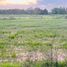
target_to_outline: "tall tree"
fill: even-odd
[[[59,7],[61,8],[53,8],[52,10],[52,14],[66,14],[66,10],[67,9],[63,8]]]
[[[48,14],[48,10],[46,9],[44,9],[43,12],[43,14]]]

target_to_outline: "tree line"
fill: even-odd
[[[67,8],[63,8],[62,7],[58,8],[53,8],[50,13],[47,9],[33,8],[35,9],[29,8],[25,10],[23,9],[6,9],[8,10],[4,9],[5,10],[1,9],[0,10],[0,14],[35,14],[42,15],[55,14],[67,14]]]

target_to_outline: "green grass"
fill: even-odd
[[[21,67],[23,66],[19,63],[11,63],[7,62],[5,63],[0,63],[0,67]]]
[[[4,19],[6,20],[0,19],[0,57],[4,62],[4,59],[7,59],[9,62],[9,59],[15,60],[16,63],[17,61],[16,62],[17,56],[19,53],[26,52],[24,53],[29,52],[38,52],[36,51],[43,52],[44,54],[48,54],[47,55],[51,53],[51,49],[52,47],[55,51],[55,47],[57,49],[61,49],[63,51],[65,48],[65,56],[67,53],[66,54],[67,48],[67,21],[66,17],[65,19],[66,15],[45,15],[47,16],[43,15],[44,16],[38,15],[0,15],[0,17],[4,17],[2,18],[8,17],[12,17],[16,18],[15,19]],[[45,63],[41,62],[41,64],[37,62],[31,65],[33,66],[30,67],[43,67],[44,65],[46,62]],[[5,63],[3,64],[0,65],[2,67],[10,67],[9,65],[12,65],[9,63]],[[12,67],[20,67],[22,66],[18,66],[20,64],[11,64],[13,65]],[[17,18],[14,17],[18,17],[19,18]],[[15,65],[16,65],[17,66],[13,66]],[[43,66],[39,66],[42,65],[43,65]],[[21,62],[23,62],[22,60]],[[61,65],[63,64],[59,64]],[[58,66],[60,67],[62,66]],[[66,59],[67,61],[67,58]]]
[[[24,65],[24,67],[65,67],[67,64],[64,63],[66,62],[61,63],[60,61],[60,63],[54,62],[46,62],[42,61],[44,62],[26,62]],[[52,64],[51,65],[51,63],[52,63]]]
[[[56,63],[52,62],[54,64],[52,64],[49,62],[33,62],[29,61],[22,64],[23,63],[12,63],[6,62],[4,63],[0,63],[0,67],[52,67],[50,66],[55,67],[66,67],[67,63],[66,65],[65,62],[61,63],[54,62]]]

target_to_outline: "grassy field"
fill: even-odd
[[[67,66],[66,62],[67,64],[67,16],[65,15],[0,15],[0,67],[65,67]]]

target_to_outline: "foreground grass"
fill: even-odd
[[[66,60],[67,60],[66,56],[67,56],[67,53],[66,52],[67,52],[67,19],[65,18],[65,15],[50,16],[49,14],[48,16],[41,16],[41,15],[35,16],[34,14],[32,17],[31,15],[27,15],[27,16],[21,15],[21,17],[19,15],[13,16],[13,15],[5,15],[3,16],[1,15],[1,17],[3,17],[3,19],[0,18],[0,58],[1,60],[0,61],[3,61],[3,62],[6,60],[7,60],[7,63],[2,63],[0,64],[1,67],[22,67],[22,65],[24,65],[23,67],[25,66],[25,67],[44,67],[45,66],[45,67],[50,67],[52,65],[50,64],[52,60],[50,60],[52,57],[54,58],[56,56],[58,57],[57,59],[59,58],[59,55],[61,55],[60,61],[57,61],[58,62],[58,67],[65,67],[65,65],[67,66],[65,63],[66,63]],[[46,62],[46,61],[45,62],[38,62],[38,60],[42,60],[40,59],[41,57],[44,57],[45,56],[45,57],[48,57],[46,58],[47,61],[49,58],[50,62]],[[30,58],[34,58],[35,59],[35,61],[37,61],[37,62],[31,62],[29,61],[29,62],[26,62],[27,60],[30,60]],[[53,63],[53,65],[55,65],[53,66],[54,67],[54,66],[56,67],[56,65],[57,63],[52,62]],[[8,63],[8,61],[15,62],[14,64],[13,63]],[[14,19],[9,19],[10,17],[14,17]],[[17,59],[22,61],[18,61],[19,63],[16,63],[17,62]],[[60,61],[63,61],[64,63],[59,63]],[[52,56],[52,53],[54,54],[54,57]],[[5,17],[8,17],[8,18],[4,19]],[[23,60],[24,57],[26,60]],[[24,64],[20,64],[20,63],[24,63]],[[15,17],[18,17],[18,18],[15,18]],[[56,61],[56,60],[53,60],[53,61]],[[25,61],[26,63],[24,63]],[[25,54],[23,55],[23,54]],[[32,60],[33,61],[33,59]],[[44,60],[44,59],[42,61]],[[61,59],[63,59],[61,60]],[[19,16],[19,17],[18,16]],[[35,57],[35,58],[34,57]],[[40,58],[39,58],[40,57]],[[27,59],[26,58],[27,58]],[[37,58],[37,59],[36,58]],[[23,62],[24,61],[24,62]],[[12,66],[11,66],[12,65]],[[25,65],[26,65],[26,66]]]
[[[23,66],[19,63],[11,63],[7,62],[5,63],[0,63],[0,67],[21,67]]]
[[[60,61],[60,63],[54,62],[56,63],[52,62],[34,62],[28,61],[22,64],[23,63],[10,63],[8,62],[4,63],[0,63],[0,67],[66,67],[67,65],[67,64],[64,63],[66,62],[61,63]],[[52,64],[51,65],[51,63],[52,63]]]

